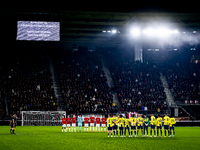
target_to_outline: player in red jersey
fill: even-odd
[[[63,123],[62,128],[62,133],[64,128],[65,132],[67,132],[66,129],[66,118],[62,118],[62,125]]]
[[[100,131],[100,119],[99,115],[97,115],[96,122],[96,133],[97,131],[98,126],[99,128],[99,133]]]
[[[102,128],[101,133],[103,130],[104,127],[104,132],[106,132],[106,119],[104,115],[102,119],[101,117],[101,122]]]
[[[91,126],[93,126],[93,133],[94,131],[94,122],[95,118],[93,114],[90,118],[90,133],[91,131]]]
[[[76,131],[76,119],[75,115],[73,115],[72,120],[72,129],[73,127],[72,131],[73,133],[73,129],[75,133]]]
[[[70,129],[70,123],[71,119],[69,115],[68,114],[68,118],[66,118],[67,129],[68,128],[69,128],[69,132],[71,132]]]
[[[84,124],[84,132],[86,127],[88,132],[88,125],[89,119],[86,114],[86,117],[84,119],[85,123]]]

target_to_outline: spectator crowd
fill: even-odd
[[[67,113],[72,113],[76,112],[83,113],[105,113],[116,112],[116,109],[112,106],[113,98],[111,93],[110,88],[107,83],[107,79],[103,70],[102,69],[102,64],[101,59],[95,52],[87,51],[79,49],[81,51],[75,52],[68,51],[64,51],[58,56],[57,63],[58,72],[60,79],[62,93],[66,106]]]
[[[27,56],[24,57],[14,62],[8,67],[6,68],[5,73],[7,100],[9,108],[9,112],[14,113],[19,113],[19,111],[42,110],[49,111],[53,110],[57,110],[56,102],[56,98],[54,92],[53,84],[50,70],[49,69],[48,59],[47,59],[46,55],[42,55],[41,53],[39,54],[34,54]]]
[[[182,100],[193,98],[200,98],[200,67],[199,63],[164,63],[156,64],[151,62],[143,63],[134,60],[133,56],[126,52],[117,48],[99,48],[95,51],[88,51],[87,48],[79,48],[79,51],[74,52],[67,50],[62,50],[57,53],[54,51],[51,56],[54,64],[54,67],[57,72],[61,88],[61,92],[67,113],[112,113],[117,112],[116,106],[114,108],[112,91],[116,92],[121,106],[121,111],[135,111],[158,112],[167,110],[166,97],[162,83],[160,79],[160,70],[166,78],[170,89],[174,95],[175,99]],[[50,111],[53,110],[57,110],[57,101],[53,85],[52,75],[49,68],[49,62],[46,51],[39,54],[32,53],[31,55],[22,57],[14,61],[3,69],[0,67],[0,111],[1,117],[5,115],[5,92],[7,96],[8,109],[10,113],[19,113],[19,111],[40,110]],[[110,70],[112,78],[114,82],[115,88],[111,89],[107,83],[107,79],[103,70],[101,57],[104,57],[108,68]]]
[[[186,62],[182,63],[166,63],[162,65],[163,71],[163,73],[166,77],[167,81],[169,85],[169,88],[173,94],[176,100],[181,100],[179,101],[185,100],[189,100],[195,98],[200,98],[200,67],[199,63],[191,62]]]
[[[142,110],[148,112],[157,112],[157,110],[161,110],[164,111],[167,109],[167,105],[165,99],[166,98],[164,90],[162,83],[160,79],[160,74],[156,64],[152,64],[150,63],[144,64],[139,62],[135,62],[133,57],[129,54],[123,50],[122,51],[118,49],[105,49],[107,50],[103,53],[107,58],[107,64],[109,64],[109,67],[115,84],[115,88],[118,95],[118,98],[121,104],[121,111],[137,111]]]

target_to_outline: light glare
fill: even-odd
[[[148,28],[144,30],[143,29],[143,33],[147,35],[148,36],[153,36],[154,30],[152,28]]]
[[[178,34],[179,33],[178,30],[174,30],[173,32],[174,34]]]
[[[136,37],[140,36],[140,29],[136,28],[135,28],[130,31],[132,35]]]
[[[116,30],[112,30],[112,33],[117,33],[117,31]]]

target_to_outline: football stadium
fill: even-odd
[[[194,150],[200,148],[200,28],[200,9],[193,5],[184,6],[168,4],[164,6],[155,5],[127,6],[110,7],[84,6],[80,9],[74,5],[68,8],[61,7],[57,9],[50,8],[18,8],[0,7],[1,25],[1,40],[0,79],[0,150],[11,149],[15,150],[36,149],[86,149],[90,150],[119,149],[157,150],[166,149]],[[192,8],[192,10],[184,8]]]

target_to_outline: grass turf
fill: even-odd
[[[176,133],[176,137],[151,137],[153,138],[148,137],[142,138],[140,133],[138,138],[133,137],[131,138],[128,137],[128,132],[126,138],[114,137],[106,137],[108,136],[106,132],[65,132],[61,133],[61,127],[49,127],[29,126],[31,127],[25,126],[24,127],[18,126],[16,129],[16,135],[10,135],[10,126],[0,126],[0,149],[3,150],[10,149],[14,150],[37,149],[56,149],[54,150],[61,149],[67,149],[71,150],[76,149],[84,149],[90,150],[102,149],[100,150],[109,149],[122,149],[120,150],[135,149],[153,150],[162,149],[179,149],[183,150],[192,149],[192,150],[200,148],[200,127],[175,127]]]

